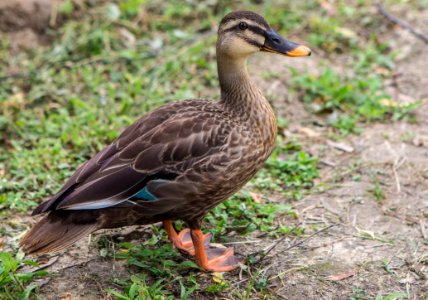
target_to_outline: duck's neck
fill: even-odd
[[[218,72],[221,91],[221,102],[233,109],[237,109],[248,108],[249,102],[256,100],[263,100],[263,95],[251,80],[247,71],[247,57],[237,58],[233,58],[220,54],[217,60]]]
[[[236,116],[249,122],[263,135],[263,139],[268,139],[270,143],[274,143],[277,129],[275,117],[272,109],[269,103],[255,84],[251,79],[247,71],[247,58],[243,57],[238,59],[229,57],[218,53],[217,63],[218,67],[218,72],[221,91],[221,98],[220,103],[228,110]]]

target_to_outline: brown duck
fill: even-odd
[[[223,18],[218,29],[217,60],[221,94],[221,101],[194,99],[168,104],[148,113],[125,130],[118,138],[80,167],[58,193],[35,209],[32,215],[47,214],[22,238],[21,245],[26,253],[40,254],[61,250],[71,245],[79,239],[98,229],[140,224],[149,224],[162,221],[165,229],[174,246],[195,256],[197,264],[203,269],[213,271],[231,271],[239,265],[232,248],[217,248],[209,244],[211,235],[201,233],[201,220],[208,211],[240,189],[261,167],[274,148],[277,128],[274,114],[270,105],[248,75],[246,65],[247,58],[256,52],[265,51],[291,56],[307,56],[311,54],[310,49],[284,39],[271,28],[264,18],[255,13],[247,11],[238,11],[229,14]],[[190,227],[177,234],[171,222],[178,219],[185,221]]]

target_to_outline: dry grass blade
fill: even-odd
[[[340,281],[353,276],[356,274],[355,271],[347,271],[349,272],[344,272],[339,274],[333,275],[328,276],[327,279],[333,281]]]
[[[275,243],[268,247],[264,250],[258,252],[254,255],[259,255],[260,253],[260,257],[256,262],[252,263],[255,265],[258,264],[265,259],[270,252],[277,247],[280,243],[284,241],[286,237],[284,236],[275,242]],[[333,224],[315,232],[301,241],[294,243],[282,251],[282,253],[301,245],[309,240],[315,236],[330,229],[335,226],[337,225]]]

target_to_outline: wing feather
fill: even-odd
[[[162,185],[152,186],[150,180],[168,178],[174,178],[185,172],[200,160],[204,160],[212,154],[220,151],[228,139],[232,126],[226,126],[217,119],[222,117],[218,110],[206,110],[214,105],[206,101],[198,100],[190,100],[161,107],[142,118],[129,127],[112,143],[79,168],[54,197],[39,206],[33,213],[35,214],[54,209],[65,209],[97,207],[122,203],[137,193],[147,185],[158,191],[162,189]],[[177,195],[182,188],[190,189],[179,185],[165,183],[163,188],[164,192],[158,192],[166,198],[170,195]],[[167,207],[174,204],[152,204],[152,207],[162,206]]]

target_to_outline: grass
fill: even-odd
[[[272,190],[281,191],[285,196],[289,196],[293,199],[299,199],[309,191],[313,187],[313,182],[319,175],[318,162],[317,158],[303,151],[302,147],[298,143],[292,142],[284,143],[280,136],[277,147],[267,161],[264,169],[261,170],[253,181],[254,185],[261,190]]]
[[[251,194],[243,191],[237,195],[217,206],[209,213],[205,219],[207,228],[216,236],[223,236],[229,232],[236,232],[242,235],[246,235],[256,231],[263,232],[272,237],[277,237],[282,234],[292,233],[298,235],[302,233],[302,228],[286,224],[280,225],[277,218],[285,217],[291,220],[295,219],[297,216],[291,205],[264,201],[260,202],[255,201]]]
[[[352,290],[352,294],[350,295],[349,300],[394,300],[409,299],[408,295],[404,293],[398,292],[400,293],[390,293],[382,295],[380,294],[374,296],[366,294],[368,293],[362,289],[358,288],[353,288]]]
[[[375,181],[374,185],[371,191],[373,195],[376,200],[376,201],[380,202],[384,200],[385,198],[385,194],[379,182],[377,181]]]
[[[301,99],[308,107],[313,112],[320,115],[326,115],[327,124],[338,130],[341,135],[347,135],[351,133],[358,133],[362,130],[356,125],[359,123],[365,123],[384,120],[398,120],[408,116],[410,112],[417,108],[421,103],[418,101],[407,103],[399,103],[388,95],[383,88],[383,83],[385,79],[382,75],[377,74],[371,70],[382,66],[378,62],[363,62],[368,58],[364,56],[356,58],[359,60],[353,70],[356,74],[344,76],[333,69],[329,67],[325,68],[320,75],[307,74],[299,75],[299,72],[293,71],[294,75],[292,81],[292,85],[297,93],[303,95]]]
[[[26,299],[33,299],[35,296],[38,300],[37,293],[38,285],[31,284],[38,278],[47,275],[47,272],[42,270],[38,270],[26,272],[19,272],[19,268],[24,266],[37,267],[38,265],[34,261],[21,259],[23,257],[15,257],[10,253],[4,252],[0,252],[0,298],[5,300]]]
[[[128,243],[121,244],[121,249],[119,253],[114,255],[116,259],[127,259],[128,265],[132,267],[137,274],[132,276],[129,281],[115,281],[119,286],[123,286],[124,293],[111,289],[107,291],[120,299],[175,299],[173,295],[179,295],[179,299],[187,299],[190,294],[200,289],[199,285],[193,275],[185,276],[179,273],[184,270],[188,271],[189,269],[199,270],[198,266],[194,262],[188,261],[182,261],[178,264],[177,259],[180,255],[177,251],[173,250],[170,244],[161,244],[159,240],[154,243],[150,242],[140,246],[136,246]]]
[[[305,73],[301,74],[292,68],[293,76],[291,86],[310,111],[326,117],[326,125],[333,127],[341,136],[361,132],[358,124],[376,121],[396,120],[409,117],[409,113],[418,107],[421,103],[417,99],[412,102],[402,103],[390,96],[385,90],[384,81],[393,78],[394,59],[398,53],[394,53],[394,45],[389,41],[382,41],[376,34],[366,35],[361,33],[367,31],[372,32],[379,31],[381,19],[375,17],[369,11],[370,7],[365,0],[353,6],[341,2],[329,11],[308,17],[309,35],[308,39],[311,45],[315,46],[327,56],[335,60],[339,54],[346,53],[346,59],[340,62],[342,70],[338,70],[336,65],[329,63],[317,68],[322,72],[318,74]],[[330,16],[324,14],[328,12]]]
[[[42,200],[55,193],[78,166],[114,139],[120,131],[146,112],[165,103],[191,97],[218,98],[214,45],[216,25],[224,14],[234,9],[243,8],[257,11],[266,16],[273,27],[285,35],[297,35],[326,57],[325,64],[320,66],[321,74],[295,74],[290,86],[311,112],[324,116],[327,124],[341,136],[360,132],[360,124],[375,121],[391,121],[406,117],[419,103],[402,105],[387,95],[383,82],[392,76],[395,55],[389,45],[378,41],[377,37],[360,35],[359,30],[379,27],[379,20],[367,12],[367,2],[363,1],[350,5],[340,2],[337,10],[332,12],[321,6],[320,1],[268,1],[259,5],[257,1],[243,1],[239,3],[186,1],[185,5],[166,1],[127,0],[114,2],[104,1],[87,1],[83,9],[75,1],[67,0],[58,8],[64,20],[61,27],[48,31],[54,42],[45,48],[36,48],[11,55],[9,40],[1,39],[0,50],[0,218],[30,211]],[[310,192],[319,173],[318,159],[297,143],[280,135],[277,148],[268,160],[264,169],[240,192],[211,211],[204,220],[205,228],[214,233],[214,241],[227,242],[231,234],[254,235],[276,238],[284,235],[299,236],[306,229],[297,225],[297,216],[291,205],[283,202],[298,200]],[[240,299],[249,299],[253,292],[262,298],[276,298],[267,276],[255,265],[242,272],[250,279],[242,286],[236,286],[227,278],[215,273],[208,280],[199,276],[195,265],[165,243],[165,234],[154,227],[153,238],[140,245],[120,244],[118,254],[106,245],[99,245],[102,256],[126,259],[135,274],[129,278],[114,279],[109,293],[118,299],[186,299],[190,296],[205,293],[211,296],[230,295]],[[10,245],[14,250],[0,253],[0,298],[11,299],[37,297],[37,289],[33,282],[47,273],[40,271],[21,273],[20,268],[36,264],[15,255],[15,245]],[[334,68],[334,59],[342,53],[350,53],[351,57],[346,74]],[[373,196],[380,201],[384,193],[374,186]],[[281,197],[282,203],[275,202],[271,194]]]
[[[260,266],[252,265],[251,261],[247,261],[247,266],[240,272],[248,277],[248,281],[242,288],[238,288],[225,279],[222,273],[213,273],[208,275],[198,272],[199,268],[194,262],[184,259],[169,243],[165,244],[165,233],[155,230],[155,236],[139,245],[128,243],[121,243],[117,245],[119,250],[115,253],[110,252],[115,259],[126,259],[129,266],[134,274],[127,280],[115,280],[115,285],[121,287],[123,291],[115,289],[108,289],[109,293],[120,299],[188,299],[189,296],[196,297],[200,294],[210,297],[226,294],[233,294],[238,299],[249,299],[255,290],[262,298],[275,296],[269,289],[270,280]]]

